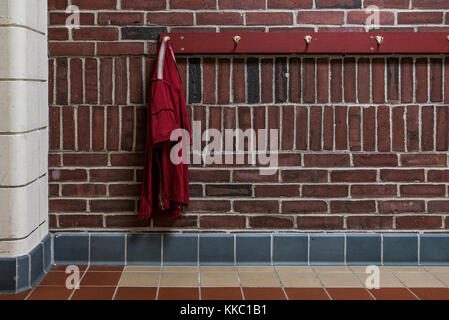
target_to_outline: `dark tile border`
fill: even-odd
[[[53,264],[52,259],[52,235],[47,235],[30,253],[22,256],[11,258],[0,258],[0,294],[12,294],[27,290],[36,286],[37,286],[51,268]]]

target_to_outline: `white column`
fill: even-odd
[[[48,187],[47,183],[48,131],[48,91],[47,87],[48,71],[47,36],[47,0],[0,0],[0,257],[14,257],[29,253],[48,233]]]

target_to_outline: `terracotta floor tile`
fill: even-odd
[[[421,288],[436,287],[434,288],[441,287],[445,287],[443,283],[434,275],[426,271],[422,272],[395,272],[395,276],[408,287],[412,287],[416,288],[423,287]]]
[[[326,288],[327,291],[330,295],[333,300],[373,300],[372,296],[369,293],[366,289],[362,288]]]
[[[29,294],[31,290],[29,290],[16,294],[0,294],[0,300],[24,300]]]
[[[118,286],[125,287],[158,287],[159,281],[161,274],[160,272],[131,272],[127,271],[123,272]]]
[[[65,272],[55,271],[57,272],[50,271],[41,282],[40,285],[43,286],[66,286],[66,281],[70,275],[71,274],[66,274]],[[80,273],[80,280],[82,276],[82,273]]]
[[[158,296],[158,300],[198,300],[199,298],[199,288],[189,288],[161,287],[159,290]]]
[[[323,288],[284,288],[289,300],[330,300],[329,296],[326,293]]]
[[[314,271],[318,273],[342,273],[346,272],[351,273],[352,271],[349,266],[313,266]]]
[[[169,287],[198,287],[199,285],[198,273],[186,272],[182,273],[170,272],[165,272],[161,274],[160,282],[160,286]]]
[[[86,286],[116,286],[118,283],[121,276],[122,272],[93,272],[87,271],[87,272],[81,281],[81,287]]]
[[[115,296],[114,300],[155,300],[157,291],[157,288],[153,287],[120,287],[117,292]]]
[[[205,272],[207,273],[202,273],[200,274],[200,278],[201,286],[206,287],[239,287],[240,285],[238,276],[237,272],[215,273],[209,273]]]
[[[200,266],[200,273],[233,273],[237,271],[237,268],[234,266]]]
[[[390,272],[385,272],[381,271],[379,275],[380,277],[380,288],[400,288],[404,287],[404,285],[395,275]],[[371,274],[361,273],[354,273],[361,281],[364,287],[365,285],[366,287],[366,281],[370,275]]]
[[[244,294],[246,300],[286,300],[286,298],[281,288],[243,288]]]
[[[125,266],[107,266],[95,265],[91,265],[90,267],[89,265],[88,271],[100,271],[105,272],[110,271],[114,272],[123,271],[124,267]]]
[[[319,278],[325,287],[333,287],[338,288],[336,287],[349,288],[362,288],[364,285],[360,280],[355,274],[348,272],[334,273],[328,272],[323,273],[317,273],[318,278]]]
[[[78,290],[76,290],[71,299],[72,300],[112,300],[116,287],[82,287]]]
[[[124,271],[127,272],[158,272],[162,271],[162,267],[160,266],[125,266]]]
[[[449,289],[447,288],[410,288],[410,290],[414,292],[420,299],[425,300],[449,300]]]
[[[249,287],[281,287],[281,284],[279,278],[275,272],[239,272],[240,282],[242,286]]]
[[[242,296],[240,287],[229,287],[225,288],[221,287],[212,288],[214,287],[210,287],[206,288],[201,288],[201,299],[204,300],[242,300]]]
[[[288,272],[278,271],[279,277],[284,287],[301,288],[320,288],[322,287],[321,283],[318,279],[313,272],[305,272],[301,273],[297,272]]]
[[[39,286],[35,288],[31,294],[27,299],[28,300],[67,300],[70,296],[72,292],[72,290],[68,290],[68,289],[64,287],[46,286]]]
[[[58,266],[54,266],[51,268],[51,272],[65,272],[67,268],[70,265],[56,265]],[[76,265],[79,269],[80,271],[84,271],[86,270],[88,266],[86,265]]]
[[[373,289],[369,290],[376,300],[417,300],[416,296],[415,296],[406,288],[382,288],[378,289]]]

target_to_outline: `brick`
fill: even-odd
[[[144,164],[144,154],[132,153],[124,153],[122,154],[111,154],[110,157],[110,162],[112,166],[143,166]]]
[[[303,25],[309,24],[316,25],[324,24],[329,25],[344,25],[344,12],[340,12],[334,11],[336,12],[322,11],[302,11],[298,12],[297,21],[298,24]]]
[[[279,205],[278,201],[270,200],[249,200],[247,201],[239,200],[234,202],[234,211],[241,213],[279,213]]]
[[[406,119],[407,121],[407,150],[410,151],[418,151],[419,149],[419,107],[417,106],[408,106],[407,109]]]
[[[275,185],[272,184],[268,185],[256,185],[255,188],[255,196],[258,197],[298,197],[300,194],[299,189],[299,185]]]
[[[398,165],[398,158],[396,154],[381,154],[378,153],[374,154],[354,154],[353,157],[354,166],[359,167],[389,167]]]
[[[304,185],[302,189],[302,197],[318,197],[329,198],[344,197],[348,196],[348,186],[342,185]]]
[[[442,59],[435,59],[431,58],[430,61],[430,101],[433,102],[442,102],[442,95],[443,79],[442,74],[443,68]]]
[[[245,59],[233,59],[232,65],[233,69],[232,76],[232,86],[233,90],[232,91],[233,95],[232,99],[233,103],[243,103],[246,101],[245,82]]]
[[[86,59],[85,64],[85,99],[86,103],[94,104],[98,104],[98,66],[97,68],[98,63],[96,59],[89,58],[91,59]]]
[[[399,91],[399,58],[388,58],[387,61],[387,94],[388,102],[393,104],[398,103],[400,102]]]
[[[126,42],[120,41],[122,42],[113,42],[115,43],[107,42],[101,42],[97,43],[97,55],[104,56],[130,55],[143,55],[145,52],[145,48],[143,43],[139,42]]]
[[[365,8],[369,7],[370,6],[376,6],[382,8],[390,8],[407,9],[409,8],[410,0],[365,0],[364,3]]]
[[[221,104],[228,104],[230,101],[230,60],[228,59],[219,59],[218,62],[218,82],[217,86],[218,94],[218,103]]]
[[[56,200],[49,200],[49,208],[50,212],[82,212],[86,211],[87,200],[72,200],[62,199],[58,199]]]
[[[122,121],[121,128],[121,150],[133,151],[134,135],[134,107],[121,107],[121,117]]]
[[[401,196],[406,197],[418,197],[422,198],[433,197],[442,197],[446,195],[446,189],[444,185],[415,184],[417,185],[404,185],[400,186],[400,190]]]
[[[373,12],[367,11],[349,11],[347,15],[347,23],[350,24],[357,24],[366,25],[368,19],[372,13]],[[394,13],[392,12],[387,12],[379,11],[379,24],[382,25],[394,25]]]
[[[58,150],[60,147],[60,133],[61,115],[60,108],[54,107],[50,107],[49,110],[49,124],[50,122],[49,131],[49,149],[52,150]]]
[[[151,220],[138,220],[138,217],[135,215],[112,215],[110,216],[106,216],[105,219],[106,228],[139,228],[150,227],[151,225]]]
[[[332,59],[331,62],[331,80],[330,78],[331,86],[331,102],[341,102],[343,101],[342,97],[342,93],[343,87],[342,88],[343,79],[342,72],[343,68],[341,59]]]
[[[64,10],[67,8],[68,4],[67,1],[69,0],[48,0],[48,10]]]
[[[421,108],[421,151],[433,151],[434,147],[434,131],[435,133],[434,124],[434,106],[425,106]]]
[[[80,169],[69,170],[65,169],[59,170],[60,169],[56,170],[49,170],[49,181],[53,181],[66,182],[64,181],[73,182],[78,182],[87,181],[87,174],[86,170]]]
[[[413,0],[413,7],[417,9],[449,9],[449,3],[443,0]]]
[[[322,144],[321,146],[322,136],[322,108],[317,106],[314,106],[310,108],[310,131],[309,135],[310,141],[310,150],[317,151],[323,150],[322,149]]]
[[[355,151],[361,151],[361,109],[358,107],[350,107],[349,110],[348,114],[349,122],[349,144],[350,150]]]
[[[67,19],[71,14],[72,13],[58,12],[50,12],[49,17],[49,25],[52,26],[61,25],[65,26]],[[94,25],[95,23],[95,15],[92,13],[80,12],[79,19],[80,17],[79,22],[81,26],[86,25]],[[65,11],[66,7],[64,7]]]
[[[154,226],[157,227],[180,228],[190,228],[194,227],[196,228],[198,224],[198,217],[196,216],[183,216],[178,219],[174,220],[159,220],[155,221]]]
[[[216,9],[216,1],[214,0],[170,0],[170,9],[188,9],[192,10],[201,9]]]
[[[449,103],[449,83],[446,81],[444,81],[444,101],[446,104]],[[449,58],[446,58],[444,62],[444,73],[447,74],[449,73]]]
[[[95,44],[92,42],[50,42],[48,45],[49,54],[53,57],[62,56],[93,56],[95,51]]]
[[[98,12],[98,25],[116,25],[120,26],[127,25],[143,25],[144,21],[144,13],[140,12]]]
[[[106,194],[106,186],[101,184],[66,184],[62,185],[62,194],[63,196],[74,197],[88,197],[105,196]]]
[[[366,201],[332,201],[330,206],[331,210],[331,213],[341,213],[345,214],[362,213],[372,213],[376,212],[376,206],[375,201]]]
[[[147,25],[160,25],[165,26],[169,25],[174,26],[189,26],[193,25],[193,13],[181,12],[149,12],[147,15]]]
[[[260,216],[255,216],[257,217],[249,217],[249,226],[252,228],[275,229],[283,228],[288,229],[293,228],[293,219],[285,217]]]
[[[55,154],[49,153],[48,158],[48,163],[49,167],[59,167],[61,164],[61,155],[59,154]]]
[[[429,201],[428,204],[428,212],[431,213],[447,213],[449,210],[449,201],[441,200],[435,200],[433,201]]]
[[[225,185],[206,185],[206,196],[217,197],[239,197],[252,196],[252,186],[250,185],[231,184]]]
[[[364,151],[375,151],[376,131],[376,107],[369,107],[367,108],[363,108],[363,143],[363,147]]]
[[[209,128],[221,130],[222,114],[222,108],[220,107],[210,107],[209,110]]]
[[[293,17],[292,13],[288,12],[248,12],[246,15],[246,24],[249,25],[293,25]]]
[[[247,87],[248,103],[258,103],[260,100],[260,87],[259,74],[260,76],[259,67],[259,59],[255,58],[247,58],[247,81],[246,85]]]
[[[73,30],[73,40],[94,40],[111,41],[118,40],[118,28],[107,28],[103,27],[97,28],[91,28],[84,27],[82,28]]]
[[[303,201],[283,201],[282,204],[282,213],[299,213],[297,214],[303,213],[301,214],[308,213],[326,213],[327,211],[327,205],[325,201],[307,201],[301,200]]]
[[[396,201],[379,201],[378,205],[380,213],[408,213],[425,212],[425,205],[424,201],[418,200],[398,200]]]
[[[315,71],[315,59],[309,58],[305,58],[303,61],[303,74],[302,72],[303,77],[302,81],[303,103],[315,103],[315,90],[316,92],[315,85],[316,80]]]
[[[316,65],[317,73],[317,102],[320,103],[328,103],[329,101],[329,60],[326,58],[320,58],[318,59],[317,60],[317,67]]]
[[[129,181],[133,181],[134,177],[134,173],[132,169],[91,169],[89,172],[90,181],[97,182],[110,182]]]
[[[401,165],[403,166],[412,167],[416,166],[417,167],[447,167],[447,154],[402,154],[401,157]]]
[[[359,0],[316,0],[316,7],[319,8],[339,8],[344,9],[361,8],[361,1]]]
[[[347,142],[348,131],[347,112],[348,108],[345,106],[338,106],[336,107],[335,108],[335,146],[337,150],[347,150],[348,147]]]
[[[165,1],[155,0],[121,0],[121,8],[123,9],[140,10],[157,10],[166,9],[166,5]]]
[[[243,17],[241,13],[235,12],[201,12],[196,14],[197,24],[200,25],[243,25]]]
[[[387,152],[391,151],[391,143],[390,136],[391,138],[390,127],[390,111],[389,107],[382,106],[377,109],[377,134],[378,152]]]
[[[102,166],[107,165],[108,161],[108,159],[107,154],[81,153],[77,153],[75,154],[64,154],[63,157],[63,162],[64,166]]]
[[[285,106],[287,107],[282,107],[282,149],[285,150],[293,150],[294,144],[294,137],[295,133],[294,126],[295,119],[294,112],[295,111],[293,106]]]
[[[347,102],[356,102],[356,62],[355,58],[345,58],[344,61],[344,101]]]
[[[202,97],[201,78],[201,60],[198,58],[192,58],[188,60],[189,87],[189,91],[188,93],[189,99],[189,103],[197,103],[201,102]]]
[[[338,217],[332,216],[334,217],[324,216],[302,216],[297,218],[298,229],[303,230],[338,230],[343,229],[343,217]]]
[[[313,6],[313,1],[311,0],[268,0],[267,5],[269,10],[270,9],[311,9]]]
[[[111,200],[90,200],[90,204],[91,212],[134,212],[135,208],[135,201],[133,200],[113,200],[109,199]]]
[[[353,198],[372,198],[393,197],[397,196],[397,185],[386,185],[378,184],[376,185],[355,185],[351,186],[351,194]]]
[[[193,182],[229,182],[230,180],[230,171],[226,170],[198,170],[190,169],[189,172],[190,181]],[[236,182],[238,181],[234,180],[232,180]]]
[[[140,196],[141,190],[141,184],[111,184],[109,187],[109,195],[112,196],[116,196],[120,197],[127,196]]]
[[[399,25],[404,24],[441,24],[443,21],[443,13],[441,12],[399,12],[398,15],[397,19]]]
[[[48,28],[48,40],[68,40],[69,35],[68,34],[68,29],[64,28]]]
[[[448,130],[449,122],[449,113],[448,109],[445,105],[444,107],[437,107],[436,110],[436,151],[447,151],[449,147],[449,128]]]
[[[219,9],[265,9],[265,0],[219,0]]]
[[[72,107],[65,107],[62,109],[63,129],[63,150],[74,150],[75,148],[75,118],[74,120],[75,109]]]
[[[103,104],[112,103],[112,89],[113,85],[112,78],[112,58],[100,59],[100,73],[99,77],[100,87],[100,103]]]
[[[86,0],[72,0],[72,5],[76,5],[77,6],[82,10],[90,10],[109,9],[116,9],[116,0],[99,0],[92,2],[94,1]]]
[[[78,115],[77,124],[77,134],[78,150],[83,151],[90,151],[90,130],[91,126],[90,119],[91,118],[90,111],[90,106],[79,106],[77,114]]]
[[[115,79],[114,83],[115,91],[115,100],[114,98],[115,103],[120,105],[127,104],[128,90],[128,78],[127,59],[124,57],[119,57],[114,60],[115,70],[114,75]]]
[[[345,167],[349,166],[349,155],[345,154],[306,154],[304,156],[305,166],[308,167]]]
[[[67,59],[59,58],[61,59],[56,59],[56,77],[55,81],[56,87],[56,104],[61,105],[67,105],[68,103],[68,63]]]
[[[373,102],[377,104],[385,103],[385,59],[381,58],[374,58],[372,61],[372,88]]]
[[[120,123],[119,125],[119,108],[115,106],[108,106],[107,109],[107,126],[106,131],[107,129],[106,138],[107,144],[106,148],[111,151],[114,150],[118,150],[119,144],[119,135],[118,135]]]
[[[405,151],[405,146],[404,142],[405,138],[405,126],[404,128],[405,123],[404,119],[405,115],[404,111],[404,107],[396,107],[392,109],[392,150],[395,151]]]
[[[396,228],[399,229],[438,229],[442,228],[442,217],[434,216],[403,216],[401,217],[397,217],[396,222]]]
[[[287,80],[287,59],[285,58],[276,58],[275,61],[275,102],[278,103],[282,103],[287,101],[287,93],[288,89]]]
[[[261,102],[264,103],[271,103],[274,101],[273,90],[273,60],[271,59],[262,59],[260,63],[261,65]]]
[[[449,182],[449,170],[429,170],[428,173],[428,181],[431,182]]]
[[[219,228],[234,229],[241,229],[245,228],[246,222],[246,217],[242,216],[200,216],[200,227],[204,229],[215,229]]]
[[[327,182],[328,178],[327,177],[327,170],[282,170],[281,175],[283,183],[302,182],[311,182],[315,183],[322,182]]]
[[[404,103],[409,103],[413,102],[413,59],[411,58],[402,58],[401,61],[401,102]]]
[[[231,208],[230,202],[225,200],[191,200],[188,206],[188,212],[201,212],[212,213],[216,212],[218,213],[229,212]]]
[[[297,108],[296,106],[296,149],[299,150],[307,150],[308,146],[308,109],[305,107],[298,106]]]
[[[84,87],[83,82],[83,60],[74,58],[70,60],[70,102],[73,104],[82,104],[84,101],[84,95],[83,91]]]
[[[334,111],[333,107],[324,107],[323,116],[323,149],[326,150],[333,150],[334,148]]]
[[[143,103],[144,90],[143,85],[142,71],[143,65],[141,57],[130,57],[129,60],[129,76],[130,98],[130,103],[141,104]]]
[[[415,65],[416,81],[415,79],[416,102],[420,103],[424,103],[428,101],[429,96],[428,95],[428,63],[427,58],[417,58]]]
[[[298,58],[290,58],[289,61],[289,101],[299,103],[301,100],[301,82],[302,78],[301,69],[301,60]]]
[[[351,230],[387,230],[393,228],[393,217],[387,216],[351,216],[347,218],[347,228]]]
[[[358,99],[359,103],[369,103],[371,96],[370,73],[370,60],[367,58],[362,58],[357,60],[357,83]]]
[[[424,170],[401,170],[387,169],[384,169],[380,170],[380,176],[382,181],[389,182],[423,182],[425,178]]]
[[[340,170],[336,171],[332,171],[331,174],[331,182],[376,182],[377,180],[377,171],[373,170]]]
[[[58,220],[60,228],[103,228],[103,217],[100,215],[83,215],[77,214],[75,215],[61,215]]]
[[[167,28],[163,27],[125,27],[121,28],[121,38],[125,40],[158,40],[159,38],[160,33],[167,32]]]

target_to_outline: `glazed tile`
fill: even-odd
[[[285,294],[281,288],[243,288],[244,295],[246,300],[286,300]]]
[[[229,287],[225,288],[221,287],[210,287],[208,288],[201,288],[201,299],[204,300],[242,300],[242,296],[241,289],[240,287]]]
[[[162,271],[162,267],[160,266],[125,266],[124,271],[127,272],[158,272]]]
[[[433,275],[429,273],[418,272],[412,273],[414,272],[398,272],[394,274],[409,288],[413,287],[415,288],[438,287],[444,287],[444,285]]]
[[[157,289],[156,287],[119,287],[114,298],[114,300],[155,300]]]
[[[157,287],[158,285],[161,274],[158,272],[123,272],[119,284],[120,287]]]
[[[292,273],[286,272],[279,272],[279,277],[283,286],[285,287],[308,288],[320,288],[322,287],[321,283],[314,273],[310,272],[302,272],[304,273],[296,272]]]
[[[410,288],[410,290],[422,300],[449,300],[449,289],[447,288]]]
[[[84,276],[81,281],[80,286],[116,286],[118,283],[121,277],[122,272],[93,272],[87,271],[87,272]]]
[[[199,286],[198,273],[186,272],[182,273],[172,272],[164,272],[166,273],[162,273],[160,284],[161,287],[194,287]]]
[[[285,288],[285,291],[287,295],[289,300],[328,300],[330,299],[326,292],[321,288]]]
[[[367,290],[363,288],[326,288],[327,291],[330,295],[333,300],[374,300],[373,298]]]
[[[236,272],[229,272],[225,273],[202,273],[200,274],[200,278],[201,286],[208,287],[236,287],[240,286],[238,275]]]
[[[280,281],[276,273],[272,272],[259,272],[255,273],[249,272],[239,272],[240,281],[241,285],[245,287],[280,287],[281,285]]]
[[[415,300],[419,299],[411,292],[406,288],[382,288],[378,289],[371,289],[369,290],[376,300]]]
[[[318,278],[319,278],[325,287],[349,287],[360,288],[364,286],[364,285],[353,273],[344,272],[340,273],[317,273]]]
[[[115,287],[80,287],[80,289],[75,291],[71,299],[72,300],[112,300],[114,294],[116,289]]]
[[[379,276],[380,276],[379,283],[380,281],[380,288],[400,288],[404,287],[404,284],[396,277],[393,274],[389,272],[381,272]],[[355,274],[361,281],[364,287],[366,283],[367,278],[371,275],[364,273],[355,273]]]
[[[158,300],[198,300],[199,298],[199,288],[172,288],[163,287],[159,288],[158,296]]]
[[[352,272],[350,268],[347,266],[312,266],[313,270],[318,273],[335,273]]]
[[[27,299],[28,300],[67,300],[70,296],[72,292],[72,290],[70,290],[64,287],[44,286],[37,286],[33,291]]]

